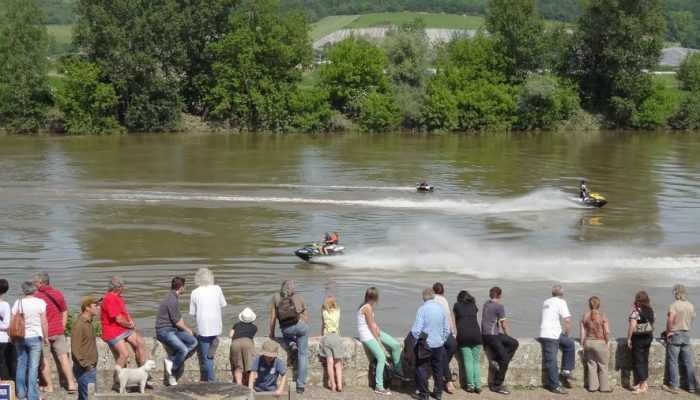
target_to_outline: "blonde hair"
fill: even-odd
[[[600,312],[599,313],[600,304],[600,300],[597,296],[593,296],[589,298],[589,307],[591,311],[591,321],[595,320],[598,316]]]
[[[197,286],[205,286],[214,284],[214,276],[211,270],[202,266],[195,274],[194,281]]]
[[[331,311],[329,310],[334,310],[339,308],[337,305],[336,298],[333,296],[326,296],[323,301],[322,310]]]

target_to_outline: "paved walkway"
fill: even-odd
[[[665,392],[658,387],[651,388],[646,394],[634,395],[628,390],[616,387],[613,393],[590,393],[585,389],[577,387],[569,390],[569,395],[558,395],[541,388],[523,388],[513,389],[509,397],[491,392],[487,389],[479,395],[471,394],[457,389],[454,395],[443,394],[442,400],[480,399],[521,400],[573,399],[617,400],[622,399],[638,399],[642,400],[657,399],[700,399],[700,394],[692,394],[682,391],[676,395]],[[306,392],[302,395],[295,397],[299,400],[348,400],[411,399],[410,393],[394,392],[389,396],[375,394],[370,388],[354,388],[346,389],[341,393],[331,393],[328,389],[316,387],[307,387]],[[63,389],[51,394],[44,394],[44,400],[75,400],[78,395],[67,395]]]

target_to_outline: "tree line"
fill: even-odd
[[[654,84],[650,73],[657,65],[666,27],[659,0],[586,0],[576,25],[545,29],[536,0],[488,0],[486,11],[486,30],[473,37],[459,37],[442,46],[430,47],[421,19],[392,30],[381,44],[351,37],[323,51],[324,61],[314,66],[309,36],[309,20],[302,11],[284,12],[278,0],[77,0],[74,42],[80,53],[60,59],[55,67],[64,77],[54,91],[48,87],[47,33],[38,16],[41,12],[36,0],[9,0],[0,24],[0,64],[6,68],[0,76],[0,127],[11,132],[34,132],[48,129],[70,133],[146,132],[179,130],[184,114],[195,115],[212,126],[239,131],[305,132],[347,130],[378,132],[402,129],[454,131],[556,129],[598,127],[646,129],[666,128],[693,129],[700,128],[700,55],[687,58],[678,74],[680,89]]]

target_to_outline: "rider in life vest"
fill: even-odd
[[[325,233],[323,239],[323,243],[324,243],[321,249],[321,251],[324,255],[328,255],[328,247],[335,245],[337,245],[339,240],[339,237],[337,232],[333,232],[332,235],[327,233]]]
[[[589,197],[589,193],[585,184],[585,180],[581,180],[579,186],[579,190],[580,198],[583,199],[587,198]]]

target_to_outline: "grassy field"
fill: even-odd
[[[378,13],[361,15],[344,27],[347,28],[362,28],[392,25],[399,26],[405,23],[410,22],[417,18],[422,18],[428,28],[449,29],[477,29],[484,25],[484,18],[480,16],[468,16],[449,14],[436,14],[405,12],[397,13]]]
[[[340,15],[338,16],[332,16],[326,17],[313,24],[310,34],[312,41],[318,40],[335,31],[343,28],[360,16],[356,15]]]
[[[47,25],[47,30],[49,34],[55,38],[57,44],[70,44],[72,41],[72,25]]]

